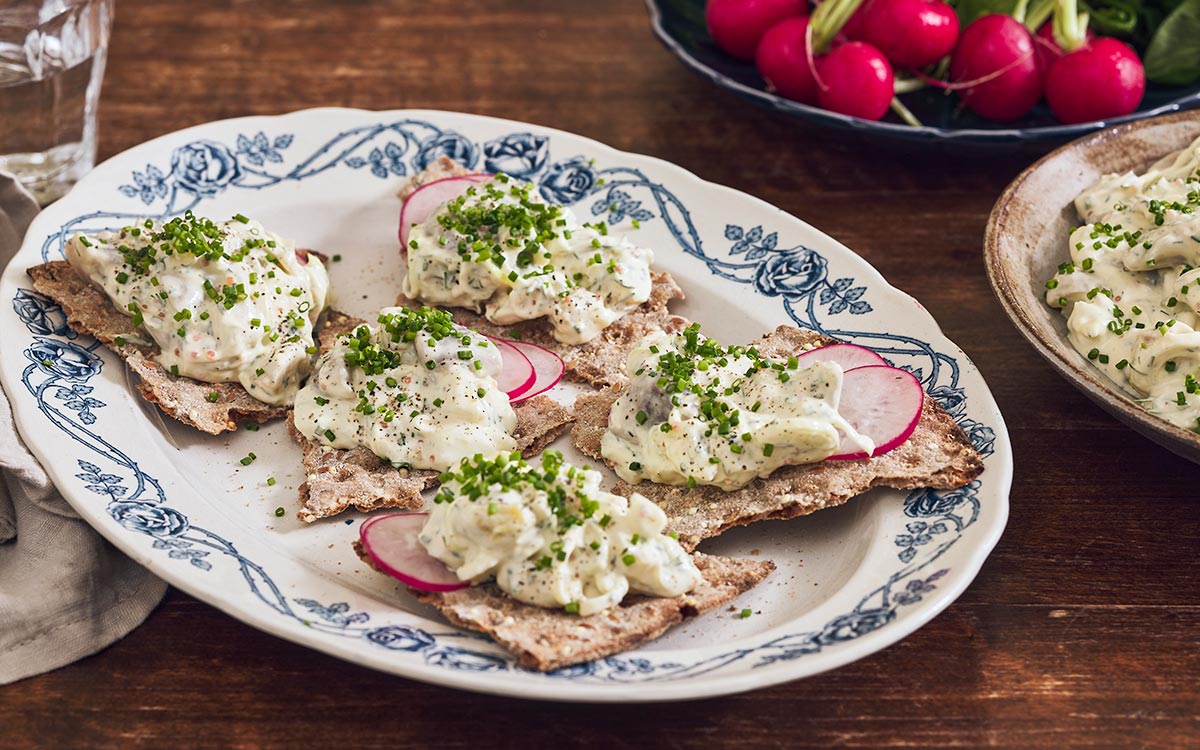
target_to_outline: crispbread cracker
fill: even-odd
[[[716,557],[697,552],[692,555],[703,578],[693,591],[678,597],[668,598],[631,595],[619,607],[587,617],[523,603],[509,597],[492,583],[448,592],[429,592],[410,589],[418,600],[433,606],[453,624],[482,632],[516,655],[521,666],[543,672],[597,659],[628,650],[655,638],[683,620],[714,610],[730,602],[765,579],[776,567],[771,561]],[[359,542],[354,541],[355,550],[368,566],[376,567]]]
[[[138,389],[144,397],[170,416],[201,431],[214,435],[237,429],[238,422],[263,422],[284,416],[288,407],[267,404],[254,398],[238,383],[206,383],[186,377],[172,375],[152,358],[159,350],[155,344],[141,345],[133,342],[147,341],[130,317],[116,309],[105,293],[77,274],[67,261],[54,261],[27,269],[36,290],[61,306],[67,315],[68,325],[78,333],[91,335],[123,359],[132,371],[140,377]],[[219,395],[215,402],[208,400],[213,392]],[[118,346],[117,338],[125,340]]]
[[[443,179],[471,174],[470,170],[458,164],[448,157],[442,156],[405,181],[397,193],[397,197],[401,200],[405,200],[423,185]]]
[[[289,434],[301,446],[305,480],[299,487],[300,508],[296,517],[307,523],[337,514],[352,506],[363,512],[384,508],[418,509],[423,505],[422,491],[434,485],[440,472],[420,469],[396,469],[366,448],[336,449],[306,437],[296,428],[293,416],[289,412],[287,422]],[[548,396],[539,395],[517,404],[514,408],[518,421],[514,436],[522,453],[527,456],[538,453],[563,432],[573,419],[571,412]],[[319,338],[321,349],[326,351],[341,334],[352,330],[365,321],[339,313],[331,313]]]
[[[322,351],[331,347],[338,337],[353,330],[364,322],[363,320],[335,310],[330,310],[321,329],[317,335],[317,344]]]
[[[511,325],[500,325],[490,322],[482,315],[463,308],[448,308],[456,323],[489,336],[516,339],[554,351],[564,361],[566,379],[605,387],[625,382],[624,363],[628,354],[645,335],[655,331],[677,332],[685,327],[688,321],[669,312],[667,303],[684,297],[683,291],[667,272],[651,271],[652,289],[647,301],[604,329],[597,338],[584,344],[572,345],[559,342],[552,336],[553,326],[544,317]],[[445,157],[423,171],[413,176],[398,193],[402,200],[411,194],[416,186],[438,179],[469,173]],[[397,305],[410,306],[424,304],[404,297],[401,293]]]
[[[784,520],[842,504],[854,497],[880,485],[904,490],[923,487],[947,489],[963,486],[983,471],[983,461],[964,432],[945,411],[927,396],[917,429],[905,443],[894,450],[874,458],[848,461],[826,461],[777,469],[767,479],[756,479],[741,489],[729,491],[710,486],[691,488],[658,484],[646,481],[631,485],[620,480],[611,491],[624,496],[636,491],[661,506],[669,517],[667,529],[678,534],[681,545],[690,551],[702,540],[717,535],[733,527],[771,519]],[[576,423],[572,430],[572,442],[585,454],[600,460],[600,443],[608,424],[610,410],[619,393],[612,391],[581,395],[575,402]],[[755,345],[764,356],[778,358],[833,342],[815,333],[783,325]]]

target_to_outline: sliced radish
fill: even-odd
[[[925,395],[918,379],[905,370],[888,366],[870,365],[846,371],[844,375],[839,412],[857,431],[873,440],[876,446],[873,456],[889,452],[905,442],[915,430],[921,416]],[[848,460],[868,458],[866,452],[856,451],[844,438],[843,445],[851,450],[830,456],[827,460]]]
[[[394,513],[370,518],[360,526],[360,539],[366,552],[380,569],[411,587],[426,591],[443,592],[466,588],[471,584],[459,580],[456,575],[439,560],[428,554],[418,537],[429,513]]]
[[[403,203],[400,214],[399,237],[402,251],[407,249],[408,235],[412,226],[423,222],[443,205],[465,193],[469,188],[490,179],[493,175],[481,173],[472,173],[464,176],[445,178],[425,184],[412,193]]]
[[[505,391],[511,400],[524,394],[534,386],[537,376],[535,369],[524,353],[507,340],[490,338],[499,350],[502,358],[502,368],[497,380],[501,389]]]
[[[884,358],[869,348],[847,343],[837,343],[804,352],[798,356],[799,363],[803,366],[808,366],[819,361],[829,361],[840,365],[843,370],[850,370],[858,367],[869,366],[889,366]]]
[[[512,340],[504,340],[525,355],[533,367],[536,377],[534,384],[518,397],[511,399],[513,404],[543,393],[551,388],[560,381],[565,371],[565,365],[562,359],[555,353],[542,347],[524,342]]]

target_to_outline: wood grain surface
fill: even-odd
[[[1008,530],[970,590],[930,624],[886,651],[824,675],[735,697],[646,707],[543,704],[461,693],[371,672],[263,634],[177,591],[131,636],[94,657],[0,690],[0,748],[465,748],[494,747],[699,748],[1200,748],[1200,468],[1167,454],[1101,412],[1049,369],[1007,322],[987,283],[980,251],[986,216],[999,191],[1036,155],[900,150],[805,126],[790,117],[751,106],[692,75],[655,40],[639,0],[602,2],[450,0],[289,2],[282,0],[120,0],[100,113],[102,157],[179,128],[221,118],[333,105],[370,108],[439,108],[499,116],[560,128],[679,164],[700,176],[754,194],[810,222],[860,253],[895,285],[919,299],[983,371],[1003,411],[1014,444],[1016,471]]]

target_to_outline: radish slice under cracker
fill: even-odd
[[[871,365],[858,367],[845,372],[840,400],[839,413],[860,433],[872,439],[876,446],[873,456],[889,452],[905,442],[915,430],[921,416],[925,395],[918,379],[905,370],[888,366]],[[868,454],[859,450],[844,439],[841,447],[849,450],[830,456],[825,460],[849,460],[869,458]]]
[[[481,173],[472,173],[464,176],[445,178],[425,184],[412,193],[403,203],[400,214],[399,229],[399,239],[403,251],[408,248],[408,236],[412,225],[422,223],[426,220],[443,205],[465,193],[469,188],[490,179],[493,175]]]
[[[502,357],[502,368],[497,380],[500,387],[509,396],[510,400],[520,397],[533,387],[537,378],[537,374],[531,362],[522,351],[506,340],[488,337],[497,347]]]
[[[365,550],[375,564],[386,573],[414,588],[426,591],[443,592],[469,587],[469,582],[460,581],[455,574],[440,561],[429,554],[419,540],[419,535],[429,513],[393,513],[370,518],[360,526],[360,539]]]
[[[847,343],[836,343],[804,352],[797,357],[800,365],[806,367],[818,361],[829,361],[839,364],[843,370],[850,370],[858,367],[869,366],[889,366],[884,358],[869,348]]]
[[[555,353],[542,347],[517,340],[503,340],[517,349],[528,358],[536,374],[536,379],[532,387],[518,397],[511,399],[512,403],[517,403],[533,397],[549,390],[561,380],[565,370],[565,365],[562,359]]]

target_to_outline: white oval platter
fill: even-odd
[[[858,255],[804,222],[748,195],[706,181],[661,160],[625,153],[581,137],[528,124],[448,112],[322,109],[209,123],[157,138],[108,160],[35,220],[18,255],[0,279],[0,374],[22,435],[74,508],[116,546],[175,586],[262,630],[361,665],[419,680],[482,692],[561,701],[663,701],[728,694],[817,674],[883,649],[929,621],[967,588],[1005,527],[1012,472],[1011,448],[1001,415],[981,375],[915,300],[891,286]],[[61,255],[62,242],[73,232],[119,227],[139,217],[167,217],[189,209],[221,220],[242,212],[303,246],[341,257],[330,269],[339,308],[360,316],[392,303],[399,285],[396,190],[402,179],[443,154],[480,170],[501,171],[533,181],[546,198],[569,205],[584,219],[602,218],[656,252],[656,265],[671,272],[689,296],[675,311],[702,323],[706,332],[729,343],[745,343],[786,322],[869,346],[913,373],[966,430],[986,460],[984,475],[963,489],[948,492],[876,490],[844,506],[799,519],[735,530],[701,546],[710,553],[765,556],[780,569],[735,604],[755,613],[747,619],[725,610],[699,617],[636,651],[547,674],[525,671],[492,642],[456,628],[410,597],[399,584],[362,566],[350,547],[361,513],[306,526],[295,518],[300,453],[278,423],[213,439],[163,418],[134,393],[124,366],[94,341],[67,329],[61,309],[33,291],[24,269]],[[239,462],[252,450],[258,459],[246,467]]]

